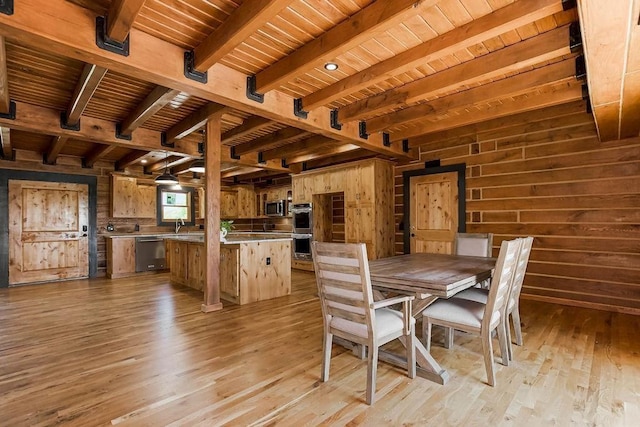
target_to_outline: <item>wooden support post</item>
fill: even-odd
[[[221,150],[221,113],[210,117],[206,124],[205,163],[205,175],[206,179],[205,190],[205,250],[206,256],[205,275],[204,300],[200,310],[206,313],[223,309],[220,300],[220,207],[221,181],[220,154]]]

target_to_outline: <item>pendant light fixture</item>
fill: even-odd
[[[203,157],[192,162],[189,168],[189,171],[196,173],[201,173],[201,174],[205,172],[205,163]],[[199,143],[198,151],[203,154],[204,150],[205,138],[205,134],[204,129],[202,132],[201,130],[202,139],[201,143]]]
[[[155,183],[161,185],[178,185],[179,183],[178,178],[173,175],[169,173],[168,168],[167,154],[165,151],[165,168],[163,174],[162,174],[155,178]]]

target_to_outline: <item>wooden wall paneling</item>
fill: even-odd
[[[593,121],[583,112],[521,123],[515,118],[512,126],[504,119],[499,129],[477,128],[469,140],[463,135],[449,139],[452,133],[442,133],[439,139],[427,141],[419,148],[422,161],[437,158],[444,164],[467,161],[467,226],[469,232],[493,232],[495,246],[504,240],[527,235],[535,236],[534,246],[522,296],[527,298],[615,311],[632,311],[640,308],[640,263],[640,215],[637,208],[640,204],[640,138],[599,143]],[[444,140],[468,149],[468,154],[443,148]],[[403,171],[415,167],[411,164],[396,168],[396,179]],[[521,159],[507,154],[521,149]],[[532,117],[544,117],[545,110],[534,112]],[[396,184],[396,199],[403,189]],[[396,249],[402,235],[396,233]],[[396,213],[403,206],[396,200]]]

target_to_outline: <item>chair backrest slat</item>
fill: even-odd
[[[317,286],[322,306],[324,320],[328,328],[333,319],[339,319],[365,326],[372,335],[374,324],[373,319],[374,313],[372,307],[373,299],[369,274],[366,247],[364,243],[350,244],[319,242],[312,242],[312,249]]]
[[[528,263],[532,248],[533,240],[533,236],[524,238],[518,258],[516,268],[514,274],[512,286],[510,291],[507,309],[509,310],[513,308],[518,302],[520,295]]]
[[[497,319],[498,316],[504,316],[506,311],[507,302],[511,281],[513,277],[523,238],[509,241],[503,241],[501,247],[497,261],[495,271],[491,281],[491,284],[483,318],[483,323],[488,323],[482,327],[489,328],[490,324]]]

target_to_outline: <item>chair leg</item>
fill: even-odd
[[[522,346],[523,344],[523,339],[522,334],[520,317],[519,310],[519,306],[520,305],[516,304],[512,311],[512,316],[513,322],[516,341],[516,345]]]
[[[432,325],[430,321],[426,318],[423,317],[423,338],[425,341],[425,347],[427,352],[430,352],[431,340]]]
[[[453,347],[454,331],[455,330],[451,327],[445,327],[444,342],[444,348],[449,349]]]
[[[329,333],[325,333],[323,341],[323,355],[321,377],[321,381],[324,382],[328,381],[329,377],[329,373],[330,363],[332,348],[333,334]]]
[[[505,366],[509,366],[509,356],[507,338],[506,326],[506,322],[504,321],[497,326],[499,343],[502,360],[502,364]]]
[[[366,398],[366,403],[370,405],[374,404],[375,398],[375,388],[377,371],[378,349],[378,345],[369,345],[368,357],[367,385]]]
[[[415,327],[411,325],[411,331],[408,336],[406,344],[407,354],[408,376],[413,379],[416,375],[416,346],[415,339],[416,341],[415,332]]]
[[[507,351],[508,357],[510,361],[513,360],[513,349],[511,335],[511,331],[509,321],[509,314],[507,314],[504,325],[506,336]]]
[[[491,331],[483,331],[481,335],[482,345],[484,358],[488,381],[489,385],[495,386],[495,376],[493,364],[493,349],[491,335]]]

